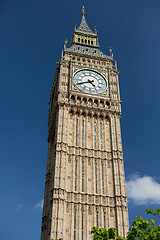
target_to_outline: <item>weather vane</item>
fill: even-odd
[[[86,14],[85,9],[85,7],[83,5],[81,12],[82,12],[82,16]]]

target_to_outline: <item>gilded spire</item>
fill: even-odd
[[[85,7],[83,6],[81,11],[82,13],[82,17],[84,15],[85,17],[86,12],[85,11]]]
[[[74,30],[77,32],[84,33],[92,35],[96,35],[96,33],[93,33],[89,27],[86,21],[85,17],[86,13],[85,8],[83,5],[81,12],[82,12],[82,19],[80,25],[77,29]]]

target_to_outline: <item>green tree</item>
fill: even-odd
[[[91,230],[91,234],[93,234],[93,239],[96,240],[102,240],[113,239],[122,240],[125,239],[121,237],[117,237],[116,232],[117,231],[116,228],[110,228],[107,230],[103,228],[93,227]]]
[[[50,239],[53,240],[64,240],[61,238],[57,239]]]
[[[155,221],[152,219],[146,220],[139,216],[136,216],[131,226],[127,235],[126,240],[138,240],[136,239],[145,240],[160,240],[160,225],[158,226],[155,225]],[[91,234],[93,234],[93,239],[96,240],[105,240],[110,239],[121,240],[125,240],[125,238],[121,237],[116,235],[116,228],[110,228],[107,230],[103,228],[101,228],[93,227],[91,230]],[[160,216],[160,208],[159,208],[156,210],[146,209],[147,214],[151,214],[155,216]]]
[[[155,221],[153,219],[145,220],[142,217],[138,216],[137,216],[133,222],[131,226],[127,235],[127,240],[134,240],[138,239],[143,240],[160,240],[160,225],[158,226],[155,225]],[[160,208],[159,208],[156,210],[146,209],[147,214],[151,214],[155,216],[159,216],[160,214]]]

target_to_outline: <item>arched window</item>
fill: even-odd
[[[77,160],[75,163],[75,191],[77,191]]]
[[[74,213],[74,240],[76,240],[76,210]]]
[[[102,190],[104,196],[104,168],[102,163]]]
[[[101,151],[102,149],[102,123],[100,123],[100,141]]]
[[[71,96],[71,101],[72,103],[75,102],[75,97],[73,96]]]
[[[84,147],[84,120],[82,120],[82,147]]]
[[[96,193],[97,195],[97,162],[95,165],[95,181]]]
[[[83,98],[82,101],[83,104],[86,104],[87,103],[87,99],[85,98]]]
[[[98,106],[98,101],[96,99],[94,102],[94,106]]]
[[[82,160],[82,192],[84,192],[84,162]]]
[[[82,240],[83,240],[83,229],[84,231],[83,224],[83,210],[82,213]]]
[[[104,211],[104,227],[106,230],[106,216]]]

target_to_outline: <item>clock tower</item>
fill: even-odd
[[[75,29],[70,48],[66,47],[66,40],[62,54],[62,58],[57,64],[53,86],[51,90],[48,124],[48,155],[45,186],[44,201],[42,223],[41,240],[46,240],[62,238],[65,240],[85,240],[92,239],[90,233],[92,226],[107,228],[113,227],[117,228],[118,235],[125,237],[128,230],[128,214],[123,158],[120,124],[121,108],[117,65],[113,58],[112,51],[110,47],[110,56],[106,55],[100,50],[97,33],[92,31],[87,24],[85,17],[85,10],[83,6],[82,11],[82,19],[79,27]]]

